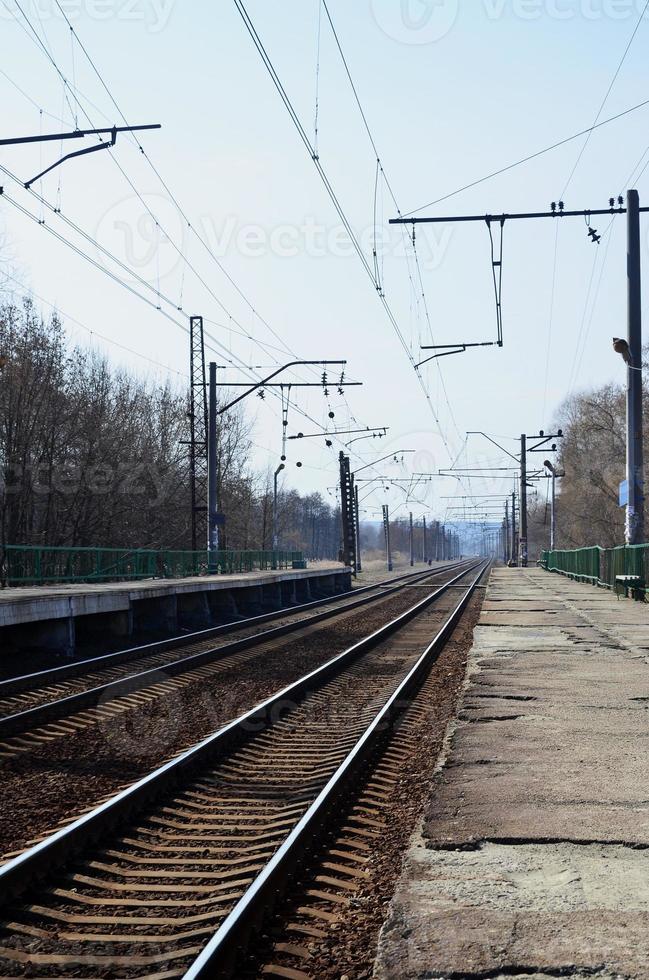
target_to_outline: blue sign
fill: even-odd
[[[629,492],[628,481],[624,479],[619,485],[619,506],[622,507],[627,506],[629,502]]]

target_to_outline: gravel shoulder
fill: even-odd
[[[303,635],[295,634],[237,658],[234,663],[215,663],[212,679],[189,682],[171,696],[162,696],[102,723],[48,742],[5,762],[2,767],[3,805],[0,814],[0,853],[6,857],[75,818],[192,745],[265,698],[321,664],[412,605],[419,597],[411,589],[397,595],[319,626]],[[447,605],[440,601],[440,617]]]

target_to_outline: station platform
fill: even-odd
[[[464,694],[424,815],[412,839],[380,939],[375,971],[377,979],[487,977],[649,978],[649,706],[649,606],[537,569],[493,569],[471,652]]]
[[[351,570],[337,562],[319,562],[306,569],[249,572],[239,574],[118,582],[16,587],[0,591],[0,662],[3,654],[14,654],[24,649],[54,650],[65,655],[74,655],[79,640],[87,642],[104,637],[119,642],[147,634],[173,634],[186,630],[201,629],[294,604],[338,594],[351,589]]]

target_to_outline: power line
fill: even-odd
[[[258,313],[234,280],[229,275],[202,237],[197,233],[176,199],[139,142],[135,142],[188,226],[200,240],[220,269],[257,317],[282,344],[283,350],[296,354]],[[111,151],[111,158],[138,199],[157,227],[163,231],[170,243],[182,260],[187,265],[232,322],[236,323],[244,331],[243,325],[239,323],[225,307],[219,298],[178,247],[170,234],[168,234],[146,203],[126,172]],[[88,121],[93,123],[87,112],[83,107],[76,92],[71,89],[70,84],[56,62],[51,52],[45,45],[23,9],[16,0],[18,8],[27,23],[38,46],[44,53],[63,82],[65,97],[71,112],[76,117],[67,95],[68,91]],[[79,44],[108,95],[124,122],[129,124],[98,70],[59,3],[59,9],[72,33]],[[248,333],[242,332],[242,335],[267,351],[280,349],[258,340]],[[147,288],[153,289],[150,284],[142,282]],[[49,207],[56,212],[59,211],[48,203]],[[5,7],[9,10],[5,1],[3,0]],[[86,234],[77,228],[82,235]],[[97,247],[102,248],[97,242]],[[129,274],[133,274],[129,269]]]
[[[120,285],[152,307],[185,332],[189,332],[187,327],[114,273],[38,218],[5,193],[4,198],[25,215],[69,247],[79,256],[91,263],[95,268],[109,276],[115,283]],[[133,270],[102,246],[91,236],[52,206],[52,204],[30,189],[32,195],[56,213],[71,227],[118,265],[129,275],[133,276],[146,288],[154,292],[158,298],[163,300],[177,310],[173,300],[156,290]],[[209,348],[221,357],[231,352],[211,334],[206,332],[206,335],[216,347]],[[248,370],[244,362],[236,354],[225,358],[228,362],[244,371]],[[297,412],[320,428],[319,423],[297,405]],[[6,168],[0,167],[8,176],[19,184],[20,180]],[[246,334],[241,334],[262,346],[268,346]],[[259,375],[249,374],[249,377],[259,380]],[[225,311],[233,322],[237,322],[226,310]],[[275,397],[279,397],[276,392],[270,392]],[[184,310],[178,310],[187,316]],[[221,324],[213,324],[221,328]]]
[[[85,331],[92,337],[96,337],[106,343],[144,360],[156,367],[172,373],[187,381],[188,375],[152,358],[135,349],[114,340],[88,326],[60,308],[60,306],[49,301],[21,282],[14,276],[7,272],[3,272],[3,277],[10,280],[20,287],[24,298],[34,298],[47,306],[55,313],[63,317],[66,323],[69,321]]]
[[[229,275],[218,260],[202,237],[195,230],[177,200],[140,143],[137,140],[136,143],[165,190],[186,222],[189,229],[193,232],[227,278],[248,305],[252,311],[261,321],[280,341],[287,350],[291,350],[282,339],[259,314],[239,287]],[[75,37],[92,68],[110,99],[124,121],[128,124],[127,120],[117,103],[89,53],[83,44],[60,4],[57,0],[57,5],[67,24],[71,32],[71,35]],[[186,256],[175,245],[171,236],[167,234],[167,237],[181,257],[184,263],[188,265],[197,276],[208,291],[219,304],[229,318],[236,322],[210,288],[198,274],[191,264],[187,262]],[[151,217],[155,222],[157,227],[162,227],[156,217],[150,210],[143,200],[137,189],[134,185],[117,160],[113,156],[113,159],[120,171]],[[69,83],[56,64],[51,53],[46,51],[46,54],[64,83],[64,88],[70,88]],[[87,118],[89,118],[78,99],[75,85],[75,92],[71,92],[72,96]],[[260,346],[268,348],[272,346],[264,344],[248,334],[245,334],[246,337]],[[33,26],[30,23],[30,28],[44,51],[45,49]],[[157,294],[159,298],[162,297],[158,289]],[[146,287],[151,288],[149,284],[143,283]],[[21,8],[24,17],[29,22]],[[167,302],[173,302],[166,298],[165,298]],[[80,229],[80,233],[84,234]],[[302,411],[301,414],[306,415]],[[428,399],[428,394],[425,393]]]
[[[339,216],[365,271],[369,278],[382,304],[390,322],[411,364],[450,457],[450,451],[429,393],[418,370],[414,359],[394,314],[366,257],[343,208],[288,95],[269,55],[242,0],[234,0],[235,6],[289,115],[298,134],[308,153]]]
[[[52,235],[60,242],[66,245],[113,281],[144,302],[163,316],[186,334],[190,333],[185,323],[177,319],[163,309],[116,274],[66,238],[50,226],[44,223],[37,217],[12,198],[5,193],[1,197],[24,215]],[[259,381],[261,377],[248,367],[243,360],[225,347],[214,335],[206,331],[205,335],[212,343],[205,346],[233,366],[238,368],[249,378],[254,381]],[[319,422],[296,404],[295,410],[319,428],[323,428]],[[279,393],[269,388],[269,393],[275,398],[280,398]],[[343,441],[336,439],[341,445]]]
[[[616,69],[599,108],[593,123],[588,133],[563,190],[561,195],[562,199],[571,183],[578,166],[589,143],[593,131],[599,119],[622,68],[627,56],[649,6],[649,0],[646,0],[644,7],[640,15],[620,61]]]
[[[649,105],[648,99],[600,122],[531,154],[456,189],[436,199],[401,215],[407,218],[447,200],[494,178],[508,172],[545,154],[563,146],[577,139]]]
[[[288,346],[279,333],[259,313],[254,305],[249,299],[215,254],[205,239],[195,228],[178,200],[142,145],[139,140],[135,140],[138,148],[186,224],[189,232],[193,234],[230,284],[252,312],[269,331],[283,346],[284,350],[296,356],[296,352]],[[91,56],[60,4],[59,0],[55,0],[58,8],[103,88],[122,119],[126,123],[126,118]],[[132,188],[151,216],[156,220],[134,187]],[[183,255],[183,259],[194,272],[192,267]],[[167,236],[173,245],[171,237]]]

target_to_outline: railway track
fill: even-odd
[[[215,661],[222,670],[229,669],[250,651],[290,634],[316,625],[372,603],[380,602],[408,586],[465,566],[465,562],[401,576],[336,597],[313,602],[188,635],[106,655],[94,660],[78,662],[0,682],[0,760],[30,750],[47,740],[59,738],[96,723],[110,724],[111,718],[151,700],[171,693],[182,684],[204,680],[211,676]],[[247,635],[235,640],[228,639],[230,633],[244,631]],[[263,630],[268,621],[279,621],[279,625]],[[227,639],[215,644],[214,639],[224,635]]]
[[[236,954],[304,858],[321,839],[331,819],[364,770],[390,738],[390,731],[460,618],[486,567],[480,562],[424,596],[395,619],[104,804],[0,868],[0,897],[4,926],[0,940],[3,975],[98,977],[213,977],[230,972]]]

